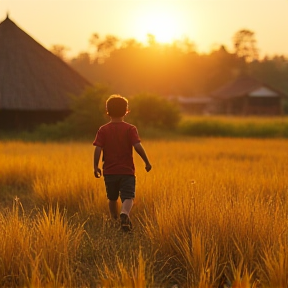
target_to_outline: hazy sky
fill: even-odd
[[[145,41],[147,33],[154,34],[159,41],[188,38],[195,43],[199,52],[208,52],[213,47],[222,44],[232,51],[232,36],[241,29],[248,29],[254,32],[256,37],[261,56],[265,55],[272,56],[276,54],[288,56],[288,0],[128,0],[18,0],[0,0],[0,21],[4,20],[8,11],[10,19],[37,41],[48,49],[57,44],[70,48],[69,56],[77,55],[80,51],[89,51],[89,39],[93,33],[97,33],[104,38],[108,34],[116,36],[123,40],[135,37],[138,41]]]

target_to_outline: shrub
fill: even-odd
[[[52,125],[42,124],[33,133],[34,138],[45,140],[52,140],[94,137],[98,127],[102,125],[106,122],[105,106],[105,102],[109,95],[107,86],[99,85],[93,88],[89,88],[79,96],[71,95],[71,114],[63,121]]]
[[[71,106],[72,112],[71,114],[65,121],[74,133],[79,136],[84,135],[95,134],[97,127],[103,125],[106,121],[105,106],[105,102],[109,95],[107,87],[99,85],[94,88],[90,88],[85,91],[80,97],[72,96],[73,101]]]
[[[180,110],[178,106],[166,99],[155,94],[145,93],[141,93],[129,99],[129,110],[131,107],[131,114],[128,114],[128,120],[138,126],[147,127],[163,128],[168,129],[175,128],[178,124],[180,120]]]
[[[242,137],[265,138],[270,138],[281,137],[286,138],[288,135],[287,130],[288,124],[287,120],[280,118],[253,118],[249,119],[243,118],[208,118],[202,117],[196,118],[186,120],[179,124],[178,129],[179,133],[182,134],[192,136],[206,136],[229,137]]]

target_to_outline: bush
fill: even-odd
[[[131,107],[131,113],[127,114],[127,119],[134,124],[138,126],[145,127],[162,128],[167,129],[171,129],[175,128],[178,124],[180,120],[180,110],[177,104],[173,103],[166,99],[155,94],[141,93],[129,99],[129,110]]]
[[[42,124],[34,132],[34,137],[44,140],[48,139],[52,140],[80,138],[90,138],[95,136],[97,129],[107,121],[107,116],[105,112],[105,102],[109,95],[109,89],[105,86],[99,85],[93,88],[89,88],[79,96],[71,95],[71,113],[64,121],[51,125]]]
[[[78,139],[93,138],[99,127],[108,121],[108,117],[105,111],[105,103],[109,96],[109,90],[106,86],[100,85],[95,88],[89,88],[81,96],[71,96],[72,100],[72,104],[71,107],[72,113],[63,121],[53,125],[41,125],[34,131],[33,136],[42,140]],[[141,127],[141,129],[155,129],[170,130],[174,128],[178,125],[180,118],[180,111],[177,105],[157,95],[143,93],[129,99],[129,108],[132,112],[127,115],[127,121]]]
[[[182,134],[192,136],[199,136],[234,137],[241,137],[264,138],[274,138],[278,137],[287,138],[288,134],[288,121],[284,119],[262,118],[247,119],[243,118],[236,119],[224,118],[203,118],[196,118],[192,120],[186,120],[179,124],[178,129],[179,133]]]
[[[73,96],[72,106],[71,104],[72,114],[64,121],[71,126],[73,132],[77,135],[88,135],[92,133],[95,134],[97,128],[102,125],[107,121],[107,116],[105,112],[105,102],[109,95],[109,91],[107,87],[99,85],[94,88],[90,88],[85,91],[80,97]]]

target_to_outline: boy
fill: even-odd
[[[118,219],[118,208],[117,201],[120,195],[122,205],[120,214],[121,228],[126,232],[131,231],[132,226],[129,215],[133,205],[133,201],[135,197],[135,170],[132,153],[133,149],[138,153],[145,163],[145,168],[148,173],[152,167],[148,159],[145,151],[141,143],[136,127],[124,121],[124,117],[128,112],[128,100],[120,95],[111,95],[106,102],[106,111],[110,118],[110,122],[100,127],[93,143],[95,147],[94,156],[94,174],[96,178],[100,178],[101,174],[101,170],[98,165],[101,153],[103,151],[103,173],[107,196],[109,203],[109,210],[112,218]]]

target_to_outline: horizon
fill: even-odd
[[[197,0],[193,1],[179,0],[160,0],[156,1],[146,0],[124,0],[120,2],[116,0],[97,1],[85,0],[62,0],[57,1],[49,0],[36,1],[4,0],[1,5],[0,18],[1,23],[8,14],[10,19],[23,30],[50,51],[53,45],[62,45],[68,48],[67,54],[69,58],[77,56],[82,52],[90,52],[89,40],[94,33],[98,33],[102,39],[107,35],[112,35],[123,41],[131,38],[146,45],[147,34],[153,34],[159,43],[168,43],[186,38],[195,44],[197,53],[208,53],[216,47],[224,45],[229,52],[233,51],[233,43],[232,39],[235,33],[245,28],[255,33],[255,37],[261,58],[265,56],[283,56],[288,57],[288,41],[279,31],[283,31],[283,27],[288,27],[288,19],[285,15],[288,10],[288,1],[280,0],[272,1],[268,0],[263,3],[259,0],[236,0],[231,3],[227,0],[221,0],[217,2],[210,0]]]

